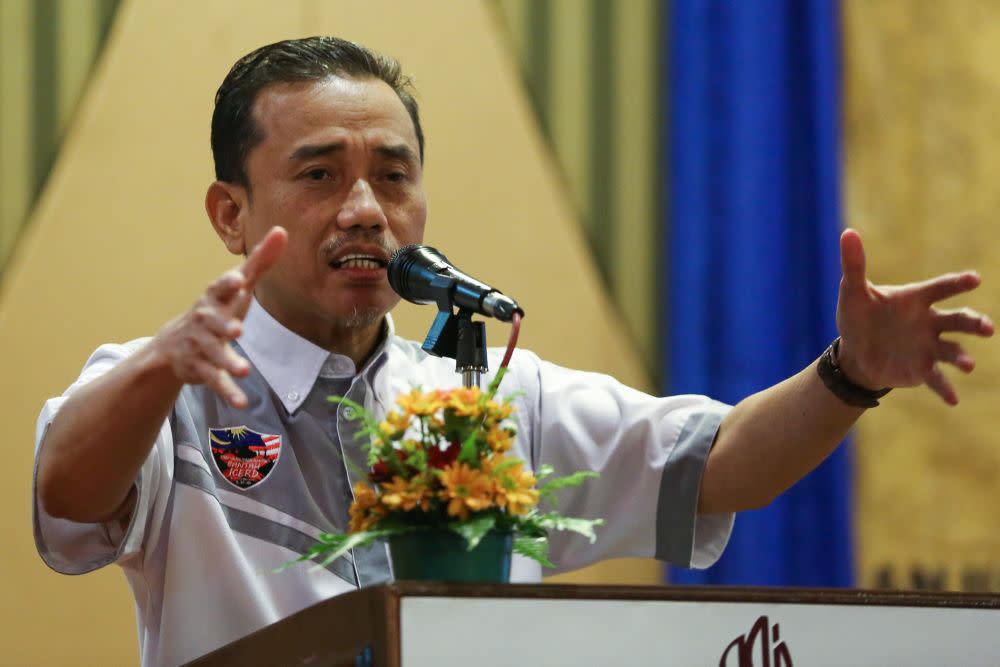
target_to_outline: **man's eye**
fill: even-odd
[[[406,173],[401,171],[397,171],[395,172],[391,172],[386,175],[386,180],[391,182],[396,183],[404,182],[407,178]]]
[[[325,169],[318,168],[310,170],[305,173],[305,177],[310,180],[315,181],[321,181],[326,180],[330,178],[330,173]]]

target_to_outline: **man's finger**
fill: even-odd
[[[953,341],[943,340],[938,340],[936,355],[938,360],[951,364],[958,368],[965,373],[971,372],[975,366],[975,361],[964,349],[959,343]]]
[[[250,367],[246,359],[240,356],[227,344],[206,331],[199,331],[194,337],[202,357],[211,364],[226,371],[231,375],[243,377],[249,373]]]
[[[841,260],[844,284],[850,287],[863,286],[867,285],[865,273],[865,255],[862,242],[859,233],[852,229],[845,229],[840,238],[840,244]]]
[[[242,326],[238,319],[232,318],[211,306],[199,306],[194,309],[191,315],[194,322],[218,338],[227,339],[235,339],[241,334]]]
[[[945,274],[913,285],[914,290],[929,304],[934,303],[971,290],[979,286],[982,279],[976,271],[967,271],[966,272]]]
[[[927,386],[936,393],[948,404],[953,406],[958,404],[958,398],[956,393],[949,380],[943,374],[936,364],[925,379]]]
[[[254,248],[240,269],[244,277],[247,289],[251,291],[258,278],[275,264],[286,245],[288,236],[286,230],[280,226],[272,227],[268,232]]]
[[[944,310],[937,313],[934,320],[934,325],[937,332],[955,332],[971,334],[982,336],[991,336],[994,332],[994,324],[990,318],[970,308],[964,308],[956,310]]]
[[[206,292],[208,296],[217,301],[223,303],[232,297],[244,284],[245,280],[243,274],[236,270],[229,270],[218,278],[207,288]]]
[[[248,404],[248,399],[235,383],[227,372],[214,366],[207,361],[199,359],[193,363],[194,369],[205,384],[217,393],[233,407],[239,409],[245,408]]]

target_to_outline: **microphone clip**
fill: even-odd
[[[456,371],[462,375],[463,385],[467,387],[480,386],[482,374],[488,371],[487,347],[485,325],[482,321],[472,322],[472,309],[459,309],[457,315],[449,308],[439,306],[440,310],[434,320],[422,346],[425,351],[435,356],[452,358],[456,360]]]

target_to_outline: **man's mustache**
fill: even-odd
[[[386,258],[391,258],[398,249],[398,245],[389,242],[381,231],[349,231],[343,235],[328,241],[323,245],[322,249],[325,256],[332,257],[339,251],[346,246],[360,243],[378,246],[385,254]]]

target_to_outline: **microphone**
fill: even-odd
[[[524,312],[517,302],[491,287],[465,274],[452,265],[442,253],[432,247],[416,244],[402,247],[394,253],[387,266],[388,281],[393,290],[406,300],[416,304],[436,303],[440,310],[450,312],[453,307],[469,310],[510,323],[515,312],[523,316]]]

